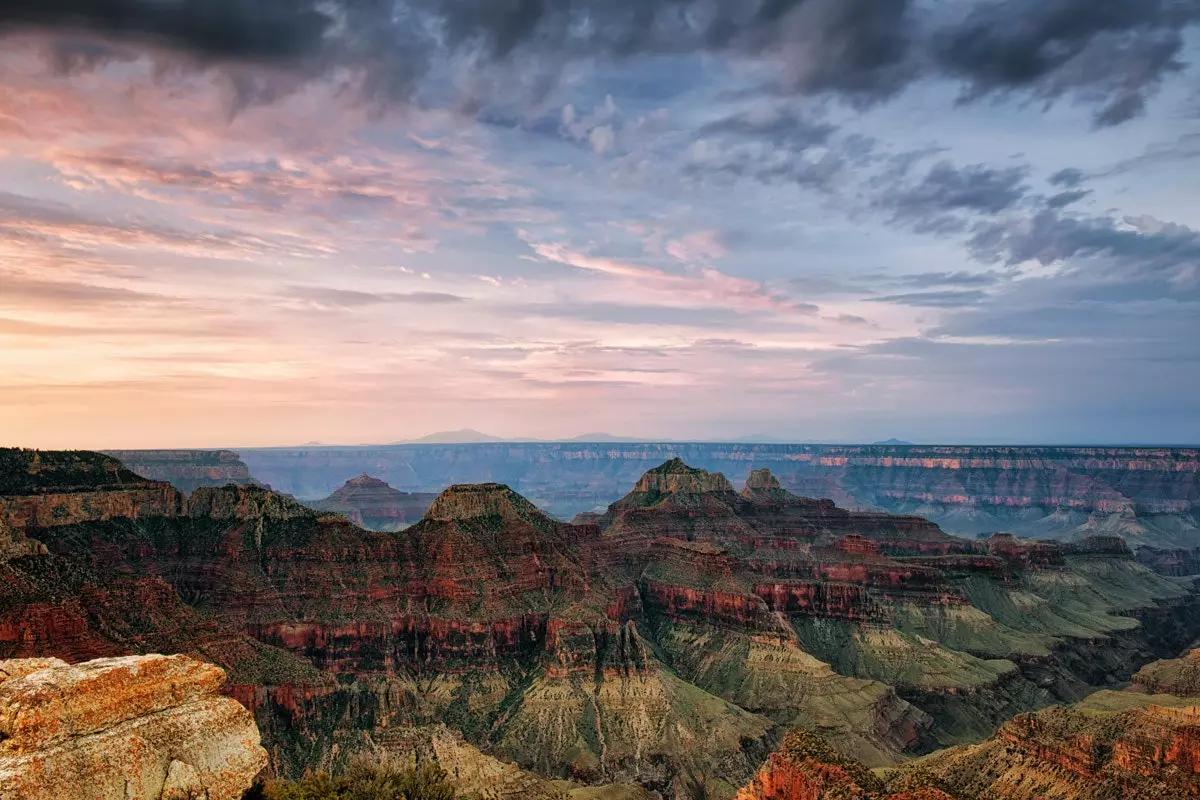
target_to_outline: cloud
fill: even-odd
[[[714,137],[743,139],[764,141],[776,147],[786,148],[793,151],[800,151],[826,144],[838,127],[827,122],[815,120],[794,110],[785,108],[765,108],[731,115],[705,124],[697,132],[698,137]]]
[[[68,63],[84,67],[118,57],[121,48],[148,46],[184,54],[202,64],[264,64],[302,80],[323,75],[354,82],[371,97],[407,100],[453,82],[476,109],[495,104],[498,93],[520,94],[533,101],[543,98],[570,64],[651,56],[719,55],[758,62],[770,75],[767,88],[776,94],[837,95],[857,104],[894,96],[912,81],[929,77],[949,78],[965,85],[964,99],[1018,93],[1050,103],[1065,97],[1099,106],[1097,124],[1116,124],[1137,115],[1165,76],[1181,69],[1182,30],[1196,23],[1200,10],[1192,0],[1107,0],[1101,8],[1089,0],[979,0],[950,9],[911,0],[663,0],[403,0],[177,0],[173,2],[58,0],[13,0],[0,7],[0,29],[90,32],[118,45],[76,47]],[[288,84],[259,73],[231,70],[232,82],[244,102],[272,101]]]
[[[1143,112],[1147,96],[1156,90],[1164,77],[1184,68],[1178,58],[1183,46],[1182,30],[1200,21],[1200,5],[1190,0],[1107,0],[1098,4],[1089,0],[986,0],[975,5],[961,21],[939,31],[934,37],[933,56],[937,69],[967,82],[966,100],[991,94],[1021,91],[1050,103],[1065,96],[1100,105],[1094,119],[1099,126],[1122,123]]]
[[[965,291],[941,291],[909,293],[869,298],[869,302],[885,303],[918,307],[941,308],[957,308],[977,305],[985,300],[988,296],[985,292],[977,290]]]
[[[1149,216],[1122,218],[1072,215],[1048,208],[1032,216],[983,224],[975,230],[969,245],[978,258],[989,261],[1000,261],[1013,265],[1033,261],[1046,266],[1063,264],[1063,271],[1089,287],[1093,297],[1103,296],[1115,300],[1133,300],[1151,297],[1200,297],[1200,232],[1183,225],[1162,222]]]
[[[1056,194],[1047,199],[1046,203],[1049,208],[1056,209],[1060,209],[1073,204],[1092,194],[1092,190],[1072,190]]]
[[[961,229],[965,223],[962,214],[997,214],[1013,207],[1025,196],[1027,188],[1024,182],[1028,171],[1021,167],[995,168],[980,164],[957,167],[952,162],[944,160],[935,164],[920,181],[914,184],[891,186],[875,201],[877,206],[891,211],[895,221],[908,224],[921,231],[949,231]]]
[[[815,305],[797,302],[779,292],[770,290],[757,282],[731,276],[711,268],[703,268],[693,273],[679,274],[618,259],[596,256],[579,251],[564,243],[530,241],[529,245],[540,258],[589,272],[601,274],[623,281],[645,292],[654,293],[643,297],[663,305],[713,307],[727,307],[736,309],[814,314],[819,310]]]
[[[1065,168],[1057,171],[1050,176],[1048,180],[1051,185],[1073,188],[1077,187],[1082,183],[1086,176],[1084,172],[1077,168]]]
[[[981,273],[964,271],[955,272],[932,272],[902,275],[893,277],[881,276],[884,280],[890,280],[897,284],[917,288],[940,286],[967,287],[978,286],[992,286],[1004,279],[1000,274],[990,271]]]
[[[439,305],[454,304],[465,302],[467,298],[453,294],[436,292],[371,292],[315,286],[291,286],[284,293],[285,297],[299,299],[322,307],[348,309],[375,305],[396,304]]]

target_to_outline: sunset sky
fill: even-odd
[[[450,0],[19,0],[0,4],[0,445],[97,448],[387,442],[465,426],[501,436],[563,437],[593,431],[651,438],[728,438],[766,434],[809,441],[1200,443],[1200,66],[1200,0]]]

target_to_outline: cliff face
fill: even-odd
[[[129,471],[117,460],[94,453],[80,452],[48,452],[8,449],[0,449],[0,523],[10,529],[40,528],[117,518],[168,517],[178,515],[182,509],[182,500],[177,491],[168,484],[149,481]]]
[[[219,487],[231,484],[242,485],[254,485],[258,483],[251,475],[249,469],[236,452],[227,450],[208,451],[198,450],[124,450],[120,451],[106,451],[105,454],[122,462],[127,469],[151,480],[169,483],[183,493],[188,494],[201,487]]]
[[[34,800],[177,800],[201,795],[213,800],[238,800],[267,761],[253,718],[237,701],[215,695],[225,677],[221,669],[181,656],[152,656],[99,659],[72,666],[55,659],[0,661],[0,796]]]
[[[307,503],[311,508],[342,514],[355,523],[370,530],[383,531],[400,530],[420,520],[436,497],[433,493],[406,493],[395,490],[385,482],[371,477],[365,474],[349,480],[326,499]]]
[[[1179,577],[1200,575],[1200,548],[1180,549],[1164,549],[1149,547],[1140,547],[1137,552],[1138,561],[1158,573],[1164,575]]]
[[[616,500],[645,472],[673,456],[711,473],[720,472],[739,483],[754,469],[771,468],[782,487],[804,496],[830,498],[843,506],[922,515],[956,535],[1011,531],[1030,537],[1073,538],[1087,532],[1112,532],[1139,544],[1192,547],[1200,543],[1200,450],[1165,448],[870,446],[650,443],[489,443],[460,445],[406,445],[387,447],[247,450],[241,454],[257,477],[284,491],[304,497],[328,495],[346,476],[369,472],[406,491],[435,491],[448,484],[469,481],[503,481],[561,518],[602,507]]]

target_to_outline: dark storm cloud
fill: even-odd
[[[935,34],[933,56],[939,69],[966,82],[969,97],[1020,90],[1049,101],[1071,94],[1099,101],[1098,126],[1121,123],[1141,113],[1148,93],[1154,91],[1165,76],[1183,68],[1178,58],[1183,46],[1182,30],[1200,20],[1200,2],[1189,0],[991,0],[978,4],[961,22]]]
[[[318,11],[316,2],[301,0],[181,0],[173,2],[158,0],[5,0],[0,5],[0,28],[52,28],[70,30],[90,30],[121,37],[150,39],[212,57],[257,60],[288,60],[311,54],[321,47],[322,39],[332,23],[331,17]],[[103,52],[94,48],[89,52],[80,48],[75,53],[81,57],[103,57]]]
[[[1181,32],[1200,18],[1200,0],[976,0],[955,20],[945,8],[903,0],[487,0],[21,0],[0,3],[0,30],[43,29],[96,32],[108,39],[144,41],[211,59],[287,64],[314,71],[347,66],[359,69],[373,95],[409,98],[432,67],[447,55],[458,54],[480,75],[499,62],[520,63],[527,92],[544,92],[563,63],[579,58],[714,53],[757,58],[774,69],[768,90],[775,93],[836,94],[859,102],[889,97],[920,77],[945,76],[966,85],[965,100],[1017,92],[1050,102],[1066,97],[1099,105],[1098,124],[1115,124],[1136,115],[1164,76],[1180,69]],[[64,53],[65,63],[79,68],[106,59],[104,51],[85,45]],[[248,102],[263,95],[262,87],[242,76]]]

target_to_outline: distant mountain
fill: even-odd
[[[635,437],[619,436],[601,432],[583,434],[561,441],[594,443],[613,442],[638,442],[643,440]]]
[[[470,429],[462,429],[456,431],[438,432],[419,438],[409,440],[405,443],[444,444],[499,442],[505,441],[505,439],[486,434]]]
[[[886,440],[872,442],[872,445],[885,446],[910,446],[914,443],[894,438],[890,438]]]

